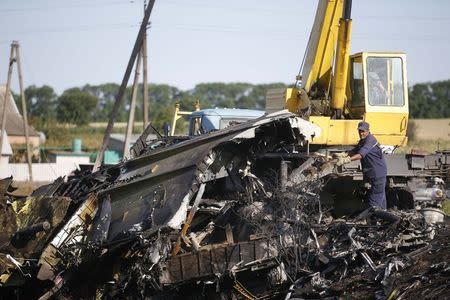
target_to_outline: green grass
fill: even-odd
[[[44,147],[56,148],[71,147],[73,139],[82,139],[82,148],[87,151],[91,151],[100,147],[103,138],[104,130],[96,128],[81,127],[67,128],[58,127],[56,128],[51,128],[45,132],[47,139]]]
[[[53,127],[46,130],[45,132],[47,139],[45,147],[66,147],[70,148],[73,139],[77,138],[82,140],[82,148],[91,151],[99,149],[103,139],[105,128],[101,127],[91,127],[87,126],[85,127]],[[429,153],[433,153],[437,150],[443,150],[445,149],[450,150],[450,140],[446,140],[442,139],[438,140],[420,140],[417,139],[408,141],[407,147],[397,148],[396,153],[410,153],[412,149],[418,149],[423,150]],[[114,128],[112,133],[125,133],[126,128],[121,127],[119,128]],[[142,133],[142,126],[135,126],[134,133]]]
[[[97,151],[101,146],[105,132],[105,128],[94,128],[86,126],[87,127],[54,127],[47,130],[45,132],[47,139],[44,147],[53,148],[70,148],[72,144],[73,139],[82,139],[82,149],[85,151]],[[126,128],[114,128],[112,133],[125,133]],[[137,125],[134,129],[134,133],[141,133],[143,128]]]

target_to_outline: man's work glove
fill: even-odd
[[[364,187],[366,190],[370,190],[372,186],[371,185],[369,182],[365,182],[367,183],[364,183]]]
[[[348,153],[346,152],[335,152],[334,154],[333,152],[333,157],[336,158],[347,157],[348,155]]]
[[[345,164],[347,164],[351,162],[351,160],[350,156],[347,156],[343,157],[339,157],[336,163],[337,166],[341,166]]]

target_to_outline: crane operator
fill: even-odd
[[[338,159],[336,165],[341,166],[356,160],[361,160],[364,180],[368,181],[371,186],[368,195],[368,204],[373,207],[378,207],[386,210],[386,199],[385,190],[387,171],[386,163],[384,159],[382,151],[378,142],[374,136],[370,133],[369,129],[370,127],[368,122],[360,122],[358,125],[358,131],[360,139],[356,147],[347,152],[342,152],[337,154]]]

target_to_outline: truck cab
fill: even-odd
[[[265,112],[258,110],[226,108],[215,108],[213,109],[204,109],[197,111],[192,112],[189,118],[189,136],[193,136],[209,132],[211,131],[223,129],[229,126],[240,123],[245,122],[249,120],[258,118],[265,114]]]

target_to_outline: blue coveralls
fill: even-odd
[[[377,206],[386,209],[386,197],[385,192],[387,169],[383,154],[378,142],[374,136],[370,133],[365,139],[361,139],[356,147],[350,152],[359,153],[362,157],[361,161],[364,179],[368,181],[371,185],[368,196],[368,202],[370,206]]]

